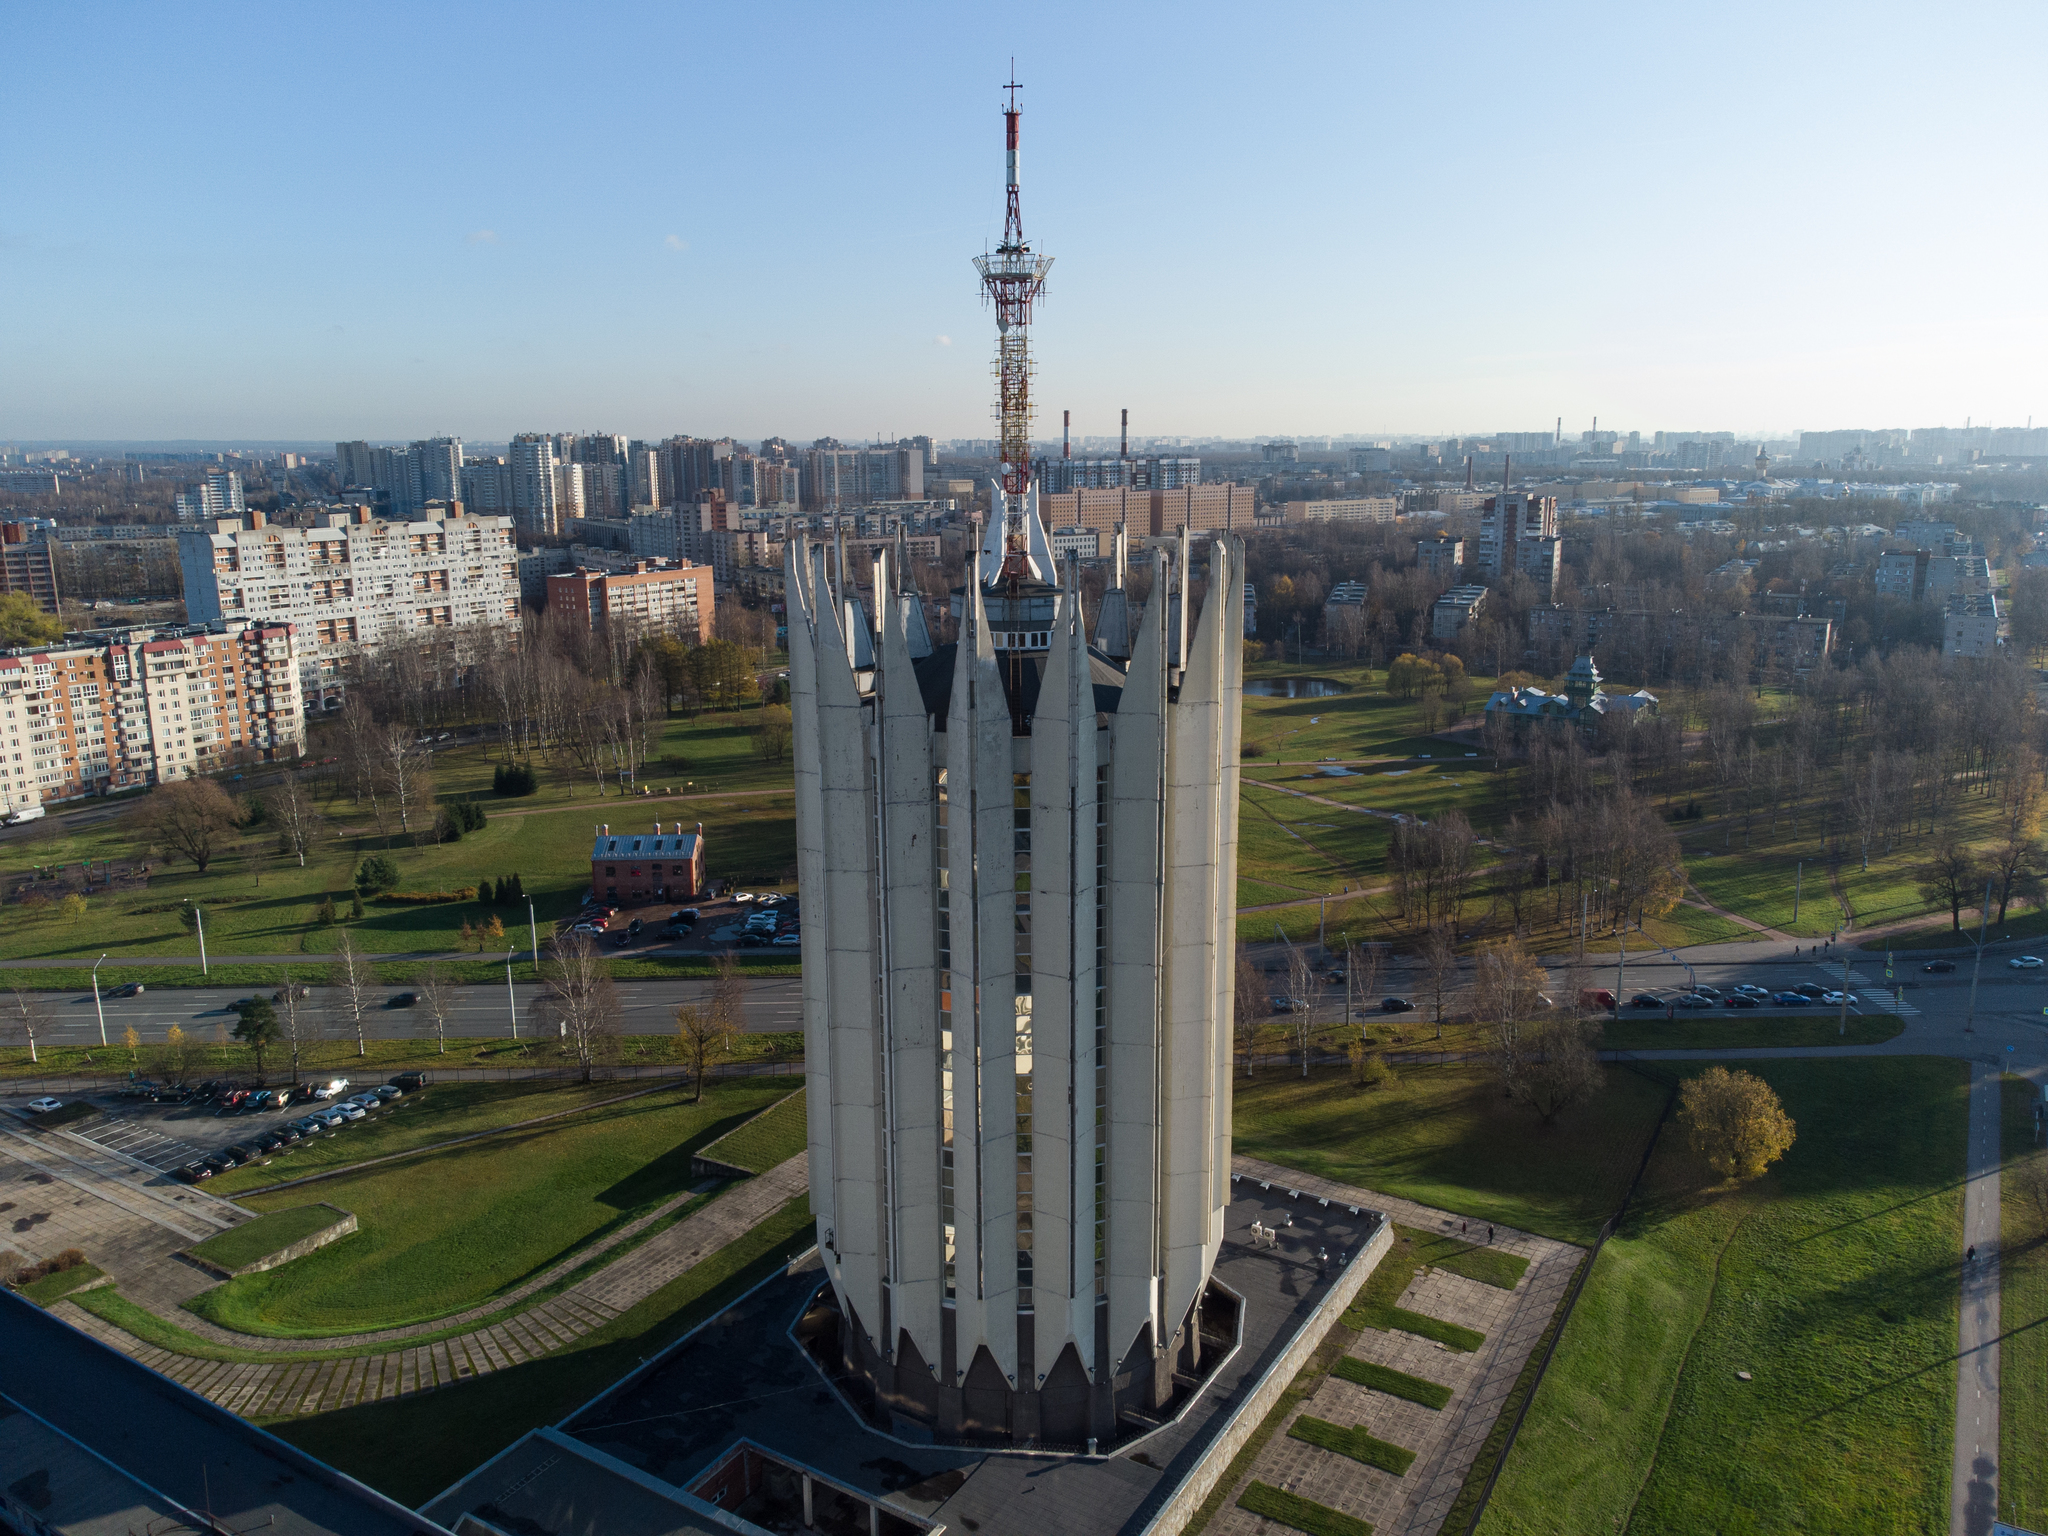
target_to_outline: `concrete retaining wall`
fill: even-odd
[[[1200,1462],[1143,1531],[1140,1536],[1178,1536],[1227,1472],[1231,1463],[1320,1345],[1330,1328],[1349,1306],[1393,1243],[1393,1222],[1384,1218],[1374,1236],[1357,1253],[1286,1348],[1251,1389],[1236,1412],[1207,1447]]]
[[[358,1230],[357,1218],[354,1214],[326,1204],[337,1219],[329,1225],[300,1239],[277,1252],[244,1266],[230,1269],[208,1260],[187,1249],[180,1256],[211,1273],[227,1279],[277,1268]]]

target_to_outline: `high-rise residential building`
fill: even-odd
[[[422,502],[437,501],[448,503],[462,499],[462,444],[459,438],[442,437],[413,442],[409,448],[418,463],[418,477]]]
[[[1527,492],[1503,492],[1485,498],[1480,507],[1480,527],[1473,558],[1474,573],[1484,581],[1503,581],[1509,573],[1522,569],[1534,575],[1538,567],[1554,572],[1544,584],[1545,602],[1562,556],[1558,546],[1556,498]],[[1539,546],[1524,551],[1524,544]],[[1548,547],[1538,544],[1548,539]]]
[[[806,454],[802,480],[806,506],[817,509],[882,500],[920,500],[924,495],[925,453],[916,447],[875,445],[849,448],[827,439],[818,441]]]
[[[1242,546],[1219,537],[1207,558],[1207,603],[1193,622],[1188,538],[1157,551],[1153,592],[1124,654],[1083,632],[1077,582],[1056,572],[1033,492],[1000,493],[988,536],[960,593],[960,642],[937,648],[888,548],[852,568],[806,538],[792,541],[785,571],[794,717],[811,1196],[844,1366],[891,1413],[947,1440],[1080,1445],[1170,1401],[1179,1370],[1208,1368],[1198,1323],[1229,1200],[1231,1026],[1241,677]]]
[[[60,612],[58,574],[54,543],[25,524],[11,522],[0,525],[0,595],[18,592],[28,595],[43,611],[54,615]]]
[[[673,498],[668,489],[662,467],[663,457],[660,450],[636,443],[628,454],[628,512],[640,508],[660,507],[670,504]]]
[[[543,434],[524,433],[515,437],[508,446],[508,466],[510,471],[512,516],[520,531],[531,534],[552,534],[560,532],[561,517],[557,501],[556,458],[553,439]]]
[[[421,521],[388,521],[360,511],[329,514],[329,526],[309,529],[267,526],[260,512],[240,520],[219,519],[211,530],[182,530],[179,541],[186,610],[193,621],[295,625],[302,686],[308,713],[338,706],[350,660],[359,650],[423,630],[460,628],[491,633],[496,644],[519,623],[519,594],[512,518],[465,516]]]
[[[182,778],[237,762],[297,758],[305,734],[292,626],[236,624],[210,630],[192,628],[119,630],[71,635],[60,646],[0,653],[0,804],[11,810]]]
[[[367,488],[373,485],[374,460],[371,445],[363,440],[336,443],[336,472],[341,486]]]
[[[709,567],[643,559],[630,561],[623,570],[601,571],[586,568],[547,576],[547,602],[549,614],[565,614],[592,630],[625,628],[635,635],[683,635],[699,645],[712,639],[714,613],[713,572]]]
[[[1080,489],[1102,489],[1128,486],[1141,489],[1172,489],[1201,484],[1201,459],[1197,456],[1151,456],[1141,457],[1041,458],[1034,464],[1034,474],[1042,493],[1062,493]]]
[[[176,514],[181,520],[196,521],[213,517],[237,515],[246,508],[241,478],[237,472],[224,470],[209,470],[200,484],[189,491],[178,493],[174,500]]]
[[[482,514],[510,514],[513,509],[511,469],[502,457],[468,461],[461,466],[460,499],[466,511]]]

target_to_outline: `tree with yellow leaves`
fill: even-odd
[[[1687,1125],[1692,1146],[1723,1179],[1754,1179],[1793,1145],[1797,1125],[1785,1114],[1778,1096],[1765,1082],[1751,1074],[1716,1066],[1686,1082],[1681,1090],[1680,1120]]]

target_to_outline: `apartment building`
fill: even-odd
[[[1289,501],[1282,504],[1282,521],[1289,524],[1309,522],[1332,522],[1353,524],[1389,523],[1395,520],[1398,508],[1395,498],[1388,496],[1375,496],[1307,501]]]
[[[1431,638],[1440,641],[1453,641],[1461,631],[1478,618],[1489,596],[1488,589],[1477,584],[1451,588],[1432,605],[1431,622]]]
[[[29,596],[41,610],[54,615],[59,612],[58,577],[53,545],[46,540],[46,530],[34,530],[21,522],[0,523],[0,596],[20,592]]]
[[[1134,537],[1161,536],[1185,527],[1195,532],[1226,530],[1251,531],[1254,525],[1255,490],[1252,486],[1229,483],[1212,483],[1151,490],[1129,486],[1039,493],[1040,520],[1048,527],[1087,527],[1109,534],[1122,525]]]
[[[1946,599],[1944,633],[1944,656],[1982,659],[1996,654],[2001,643],[2001,615],[1998,599],[1990,593],[1954,592]]]
[[[117,630],[70,635],[56,648],[0,653],[0,803],[10,810],[173,780],[238,762],[290,760],[303,750],[304,726],[293,626],[244,624],[215,629]]]
[[[188,619],[206,623],[289,623],[298,628],[297,656],[307,712],[338,708],[348,661],[359,649],[430,628],[473,627],[518,633],[519,593],[512,519],[464,515],[416,521],[387,521],[358,510],[328,514],[328,527],[268,527],[261,513],[216,521],[213,531],[181,530],[179,546]]]
[[[1466,549],[1464,540],[1440,533],[1432,537],[1418,540],[1416,550],[1418,567],[1435,579],[1448,582],[1456,582],[1465,561]]]
[[[639,633],[684,635],[701,644],[712,639],[714,610],[713,571],[704,566],[674,564],[657,560],[636,560],[628,570],[610,571],[583,569],[547,577],[548,611],[570,615],[593,629],[624,623]]]

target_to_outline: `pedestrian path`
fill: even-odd
[[[1971,1062],[1964,1202],[1964,1254],[1958,1358],[1958,1383],[1951,1492],[1951,1536],[1972,1536],[1990,1530],[1998,1509],[1998,1462],[2000,1435],[2000,1279],[1999,1266],[2002,1073],[1998,1062]]]
[[[176,1319],[188,1332],[230,1341],[241,1350],[275,1352],[277,1361],[230,1362],[185,1355],[150,1344],[65,1300],[51,1309],[55,1315],[229,1410],[248,1418],[275,1418],[314,1413],[426,1391],[528,1362],[571,1344],[620,1315],[734,1240],[808,1187],[807,1154],[800,1155],[734,1187],[691,1216],[646,1241],[628,1255],[533,1308],[461,1334],[383,1353],[307,1361],[293,1356],[421,1331],[417,1329],[336,1339],[268,1339],[228,1333],[187,1314]],[[503,1300],[470,1315],[504,1310]],[[589,1261],[583,1254],[567,1262],[572,1267]]]

